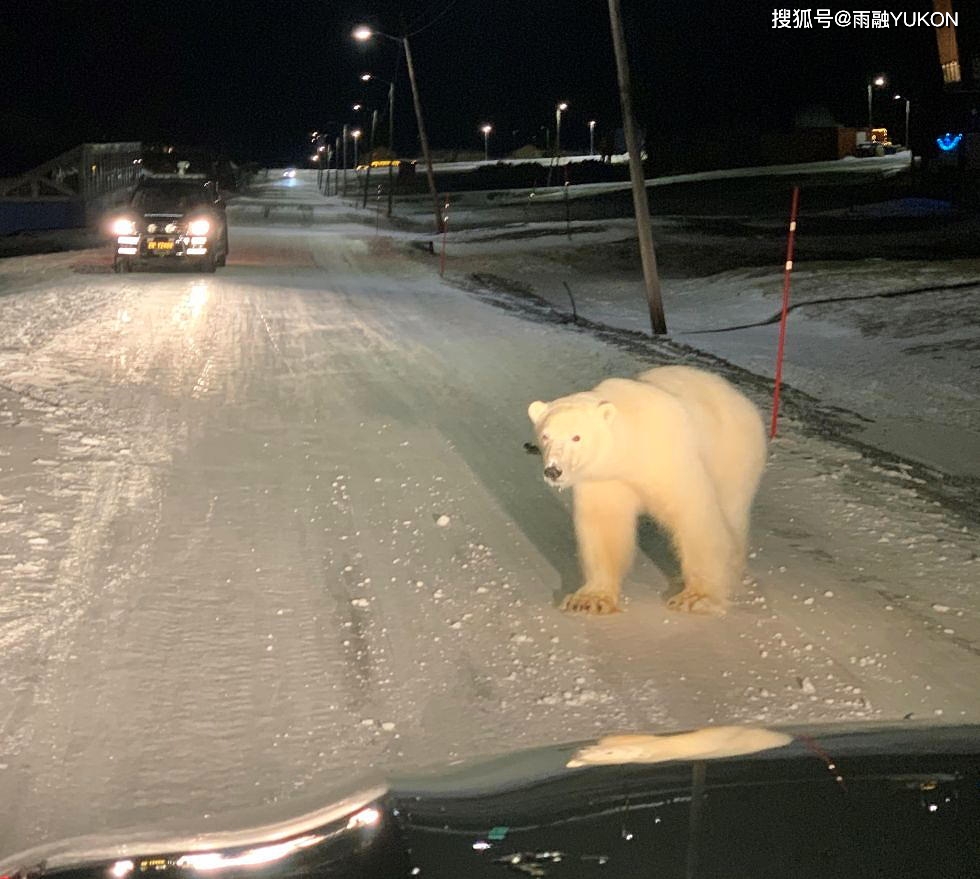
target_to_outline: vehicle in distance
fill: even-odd
[[[160,261],[192,264],[206,272],[214,272],[216,267],[225,266],[229,250],[228,233],[224,202],[220,195],[216,182],[207,175],[179,172],[174,174],[144,173],[134,191],[127,208],[112,220],[111,230],[115,243],[114,268],[117,272],[128,271],[134,267]]]

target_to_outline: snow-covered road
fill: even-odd
[[[563,616],[555,598],[579,585],[567,497],[550,493],[522,444],[530,438],[525,406],[652,364],[579,331],[527,321],[446,284],[395,240],[341,222],[316,227],[247,225],[233,228],[230,266],[213,276],[174,273],[104,274],[94,254],[24,257],[0,265],[0,856],[57,837],[266,801],[376,767],[400,767],[627,729],[688,727],[717,722],[902,718],[980,719],[980,600],[977,595],[980,541],[954,514],[919,494],[914,479],[786,426],[763,484],[754,531],[751,582],[726,619],[690,618],[665,611],[674,565],[660,537],[644,527],[641,554],[626,587],[626,613],[603,619]]]

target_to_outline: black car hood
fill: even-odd
[[[69,877],[73,879],[169,879],[210,872],[222,877],[352,876],[494,877],[519,876],[787,877],[914,876],[968,877],[980,875],[980,727],[895,726],[870,724],[851,727],[718,728],[673,735],[619,737],[523,751],[490,760],[472,761],[417,775],[365,780],[346,790],[266,806],[254,811],[61,842],[0,860],[0,877]]]

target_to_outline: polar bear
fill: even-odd
[[[767,457],[767,441],[762,417],[756,406],[724,378],[686,365],[652,368],[635,379],[607,378],[591,391],[572,394],[548,403],[536,400],[528,408],[543,459],[545,481],[555,488],[574,488],[574,522],[584,585],[564,600],[562,610],[601,614],[617,611],[622,579],[630,568],[635,548],[638,515],[647,513],[670,533],[681,565],[684,590],[667,601],[672,609],[703,613],[724,613],[732,588],[744,569],[751,507]]]

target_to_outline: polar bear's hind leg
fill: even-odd
[[[668,599],[668,607],[675,610],[699,613],[723,614],[727,608],[734,580],[737,575],[741,536],[732,528],[718,502],[709,478],[704,472],[698,480],[693,474],[686,487],[685,502],[677,506],[669,520],[663,523],[671,533],[681,566],[684,585],[682,592]]]

